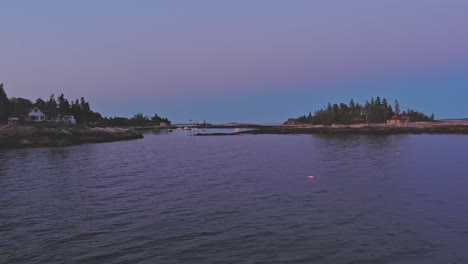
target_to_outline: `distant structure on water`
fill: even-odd
[[[391,125],[396,125],[405,124],[410,122],[410,118],[409,115],[399,114],[393,116],[386,121],[386,124]]]

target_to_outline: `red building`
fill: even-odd
[[[295,125],[299,124],[297,120],[298,119],[293,118],[289,118],[285,123],[287,125]]]
[[[399,115],[395,115],[388,119],[386,122],[388,125],[398,125],[408,123],[410,122],[410,118],[409,115],[397,114]]]

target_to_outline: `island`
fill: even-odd
[[[142,134],[132,129],[122,128],[104,128],[94,127],[96,128],[82,127],[47,128],[40,128],[32,126],[8,125],[0,126],[0,148],[19,148],[42,147],[56,147],[76,145],[87,143],[99,143],[143,138]]]
[[[0,83],[0,149],[9,148],[44,147],[52,147],[76,145],[87,143],[99,143],[143,138],[142,133],[133,127],[147,125],[169,125],[170,121],[155,114],[151,118],[140,113],[136,114],[131,118],[119,117],[102,117],[101,114],[92,110],[90,104],[84,97],[74,100],[69,100],[62,94],[56,98],[53,94],[46,100],[39,98],[33,101],[23,98],[8,98],[3,83]]]
[[[468,122],[464,121],[440,121],[436,122],[417,122],[397,125],[375,124],[333,125],[289,125],[267,126],[247,126],[242,128],[246,129],[238,132],[226,133],[197,133],[196,136],[221,136],[244,135],[278,134],[278,135],[297,134],[318,134],[341,135],[381,135],[404,134],[468,134]]]
[[[378,95],[377,97],[369,99],[363,104],[356,103],[352,98],[348,104],[342,103],[328,104],[328,105],[312,113],[294,118],[290,118],[281,125],[273,126],[257,126],[243,127],[247,129],[230,133],[196,134],[200,136],[215,135],[269,134],[358,134],[377,135],[400,134],[420,134],[424,133],[433,134],[468,134],[468,122],[464,120],[436,121],[434,114],[428,115],[409,108],[405,110],[401,111],[399,101],[395,100],[393,108],[388,102],[386,98],[381,99]]]

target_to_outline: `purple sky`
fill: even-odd
[[[108,116],[119,115],[129,116],[139,111],[151,115],[156,112],[176,122],[184,122],[189,118],[199,121],[222,122],[240,121],[249,122],[279,122],[323,107],[328,102],[348,102],[351,97],[359,101],[375,96],[387,97],[391,102],[398,98],[403,106],[435,114],[438,118],[468,117],[468,106],[463,98],[468,98],[468,0],[437,0],[285,1],[266,0],[206,1],[91,1],[32,0],[28,1],[1,1],[0,6],[0,82],[4,83],[9,97],[46,98],[52,93],[64,93],[68,98],[87,97],[94,109]]]

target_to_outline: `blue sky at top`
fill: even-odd
[[[62,93],[71,98],[83,96],[90,100],[94,109],[104,114],[129,116],[137,112],[165,115],[176,122],[183,122],[190,118],[198,121],[223,122],[277,122],[315,110],[330,102],[348,102],[351,97],[360,102],[378,94],[392,101],[397,98],[404,108],[411,107],[429,114],[434,112],[438,118],[468,117],[468,105],[464,102],[468,96],[468,1],[456,0],[437,1],[433,0],[291,1],[260,0],[256,1],[109,1],[55,1],[1,1],[0,6],[0,63],[0,82],[4,82],[9,96],[34,99]]]

